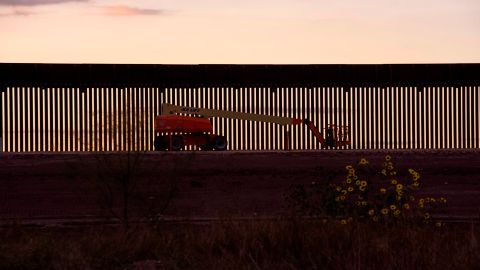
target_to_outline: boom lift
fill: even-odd
[[[213,150],[222,151],[227,149],[227,141],[224,136],[213,134],[213,128],[209,118],[214,117],[272,123],[283,125],[294,125],[305,124],[313,133],[316,138],[323,148],[328,147],[334,148],[349,145],[350,143],[348,126],[327,125],[326,129],[326,138],[324,138],[314,123],[306,119],[300,119],[285,117],[237,112],[211,109],[180,106],[165,103],[162,104],[161,115],[156,117],[154,127],[156,134],[162,133],[165,135],[156,135],[154,142],[155,151],[168,150],[178,151],[189,145],[199,146],[201,150]]]

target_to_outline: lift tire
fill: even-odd
[[[213,141],[213,148],[217,151],[223,151],[227,149],[227,145],[228,145],[226,138],[223,136],[217,136]]]
[[[208,135],[204,135],[205,137],[206,144],[202,145],[199,146],[200,150],[205,151],[209,151],[213,150],[213,143],[214,142],[210,141],[210,136]]]
[[[154,150],[157,151],[163,151],[167,149],[167,143],[164,136],[156,136],[154,140]]]
[[[213,146],[211,144],[207,144],[205,145],[201,145],[200,148],[202,151],[209,151],[213,150]]]
[[[183,149],[184,145],[184,141],[182,136],[174,135],[171,138],[172,141],[171,142],[172,151],[178,151]]]

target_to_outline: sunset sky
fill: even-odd
[[[120,1],[98,0],[0,0],[0,62],[81,63],[146,63],[169,64],[256,64],[260,63],[281,64],[379,63],[463,63],[480,62],[480,0],[234,0],[128,0]]]

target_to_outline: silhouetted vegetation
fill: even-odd
[[[146,264],[153,269],[427,269],[476,269],[480,263],[480,250],[478,244],[480,231],[477,225],[449,225],[439,228],[421,224],[407,226],[401,225],[388,226],[380,223],[352,222],[342,226],[336,222],[317,220],[262,220],[226,221],[214,223],[210,225],[164,225],[154,228],[150,226],[112,227],[29,229],[22,227],[4,229],[0,230],[0,269],[146,269]]]

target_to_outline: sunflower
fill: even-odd
[[[359,163],[361,165],[367,165],[369,162],[364,158],[362,158]]]

